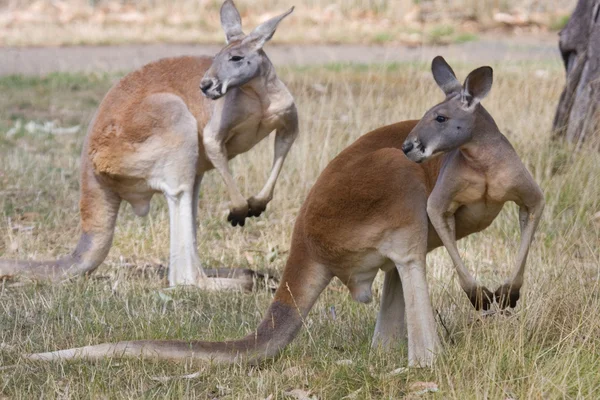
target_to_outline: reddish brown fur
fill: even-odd
[[[89,147],[87,151],[96,173],[117,176],[123,173],[119,168],[120,162],[136,151],[136,144],[146,141],[159,126],[164,123],[159,116],[155,118],[148,118],[154,111],[144,102],[150,95],[158,93],[172,93],[180,97],[187,105],[190,111],[198,121],[198,126],[203,127],[209,119],[209,101],[203,96],[198,88],[202,77],[211,64],[211,59],[207,57],[179,57],[160,60],[149,64],[126,76],[108,92],[101,105],[89,139]],[[203,147],[198,154],[204,155]],[[200,148],[203,141],[199,140]]]

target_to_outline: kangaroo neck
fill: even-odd
[[[503,136],[499,130],[495,122],[491,116],[482,106],[478,106],[477,114],[477,118],[474,126],[472,139],[468,142],[458,148],[459,153],[468,164],[479,169],[483,168],[487,165],[489,165],[495,154],[499,143]]]
[[[260,101],[265,112],[274,107],[278,109],[288,107],[293,101],[291,94],[285,85],[277,76],[274,68],[269,59],[265,56],[260,74],[239,88],[246,95]]]

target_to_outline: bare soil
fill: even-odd
[[[477,63],[486,64],[505,61],[512,62],[526,61],[555,62],[559,59],[558,38],[553,33],[540,36],[513,35],[506,37],[486,37],[474,42],[441,46],[425,46],[421,47],[362,45],[285,45],[269,44],[266,51],[276,65],[300,65],[353,62],[367,64],[401,62],[428,62],[436,55],[441,54],[453,63]],[[101,71],[112,72],[132,70],[156,59],[184,55],[213,55],[220,49],[221,45],[175,44],[135,44],[133,45],[101,46],[45,47],[8,47],[0,48],[0,75],[20,74],[27,75],[43,75],[53,72],[80,72]]]

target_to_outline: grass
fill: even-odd
[[[564,80],[562,66],[557,64],[494,64],[496,78],[491,94],[484,103],[544,190],[547,204],[544,217],[531,250],[522,301],[512,315],[480,319],[458,286],[451,262],[443,248],[428,256],[428,277],[444,350],[432,370],[409,370],[395,374],[389,372],[406,365],[406,346],[384,353],[368,349],[377,313],[381,278],[374,284],[375,302],[365,305],[354,303],[338,281],[325,291],[309,315],[300,336],[276,359],[259,366],[114,360],[97,362],[31,363],[18,358],[21,354],[124,339],[165,338],[220,340],[244,335],[255,327],[273,294],[263,289],[251,294],[203,293],[195,289],[165,289],[164,266],[168,256],[168,215],[164,199],[157,195],[148,218],[135,218],[128,205],[122,207],[113,247],[105,263],[90,278],[54,285],[9,280],[0,286],[0,398],[212,398],[285,399],[290,389],[305,389],[322,399],[417,398],[493,399],[596,398],[600,396],[600,254],[600,225],[593,217],[600,209],[600,154],[584,150],[574,155],[569,145],[550,141],[551,121]],[[374,66],[338,64],[328,66],[280,69],[280,75],[296,96],[301,118],[301,134],[287,161],[266,214],[237,230],[226,224],[227,193],[216,172],[209,173],[203,182],[199,226],[199,250],[205,266],[230,266],[280,271],[286,259],[294,219],[304,197],[327,162],[360,135],[384,124],[420,116],[442,96],[424,64],[401,64]],[[40,122],[55,120],[60,127],[87,123],[102,96],[119,76],[54,74],[43,78],[5,77],[0,80],[0,258],[47,258],[70,252],[78,232],[78,157],[84,134],[58,135],[25,131],[9,137],[5,133],[19,120]],[[489,287],[496,287],[508,274],[515,261],[519,238],[516,207],[508,205],[488,230],[459,242],[466,264]],[[271,163],[272,138],[231,162],[241,191],[249,195],[261,188]],[[415,386],[419,382],[436,382],[440,392],[417,396]],[[456,64],[455,69],[462,79],[474,66]]]
[[[264,0],[256,1],[238,0],[236,3],[242,15],[244,27],[248,30],[266,19],[295,5],[297,9],[277,33],[278,43],[360,43],[417,45],[422,43],[443,44],[477,39],[477,35],[472,31],[503,30],[512,28],[495,21],[493,17],[497,12],[514,13],[526,17],[533,31],[560,29],[562,23],[575,6],[575,0],[548,0],[524,4],[518,0],[430,0],[421,2],[413,0],[352,0],[336,1],[312,0],[295,1],[289,0]],[[89,44],[99,45],[133,43],[177,42],[196,43],[223,43],[223,37],[219,22],[219,9],[221,1],[180,0],[98,1],[77,0],[45,2],[30,0],[12,0],[4,6],[0,5],[0,46],[70,45]],[[454,35],[444,34],[450,25]],[[520,26],[519,35],[524,32]]]

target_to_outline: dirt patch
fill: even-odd
[[[420,47],[398,46],[350,45],[269,45],[266,50],[275,65],[301,65],[351,62],[355,63],[428,62],[436,55],[441,54],[453,63],[487,63],[531,60],[545,62],[556,62],[559,58],[556,35],[544,35],[542,36],[512,36],[499,39],[487,37],[475,42],[442,46],[426,46]],[[145,45],[49,47],[0,48],[0,75],[18,74],[29,75],[42,75],[53,72],[126,71],[134,69],[156,59],[184,55],[214,55],[222,46],[216,45],[159,44]]]

